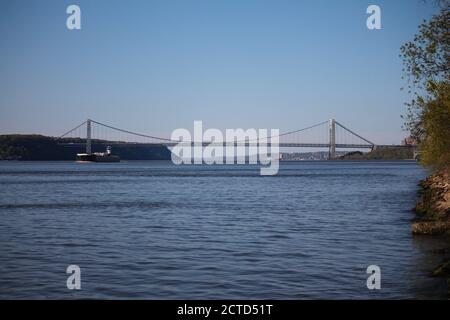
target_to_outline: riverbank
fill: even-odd
[[[412,230],[414,234],[443,235],[450,236],[450,170],[441,170],[421,182],[420,187],[421,201],[416,205],[415,210],[418,213],[419,217],[417,221],[413,223]]]
[[[338,160],[415,160],[414,151],[414,147],[379,147],[375,149],[365,153],[358,151],[350,152],[342,156],[338,157]]]
[[[450,169],[441,170],[430,176],[426,179],[420,182],[420,188],[421,200],[415,207],[418,217],[412,225],[412,233],[418,235],[428,235],[448,237],[449,241],[449,247],[440,250],[444,257],[444,261],[433,271],[433,276],[446,277],[450,295],[450,205]]]
[[[66,161],[75,160],[76,154],[85,152],[85,139],[79,138],[65,138],[57,140],[53,137],[33,134],[27,135],[11,134],[13,135],[0,135],[0,160],[50,161]],[[113,153],[119,156],[124,160],[171,160],[171,152],[166,146],[160,145],[149,146],[144,144],[120,142],[92,139],[92,152],[104,152],[107,145],[113,146]]]

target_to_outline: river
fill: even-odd
[[[83,164],[71,162],[2,162],[0,168],[0,299],[84,298],[195,299],[383,299],[446,298],[446,281],[430,277],[430,271],[439,261],[439,256],[433,252],[442,245],[437,239],[411,236],[410,227],[414,215],[411,210],[417,200],[417,184],[427,173],[414,162],[354,162],[340,161],[282,162],[278,176],[260,176],[257,166],[242,165],[222,166],[176,166],[168,161],[133,161],[105,164]],[[68,290],[66,268],[73,263],[81,268],[81,290]],[[381,290],[368,290],[366,267],[377,264],[381,270]]]

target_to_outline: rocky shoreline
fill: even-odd
[[[450,295],[450,260],[449,256],[450,252],[450,169],[444,169],[435,173],[424,180],[420,184],[420,191],[421,199],[414,209],[418,216],[412,224],[412,233],[416,235],[426,235],[439,236],[448,238],[449,247],[439,250],[443,253],[444,260],[432,273],[433,276],[442,277],[446,277]]]
[[[415,210],[418,214],[418,219],[413,223],[412,228],[413,234],[442,235],[450,236],[450,170],[442,170],[423,180],[420,184],[421,190],[419,191],[421,196],[421,201],[416,205]]]

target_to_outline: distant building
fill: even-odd
[[[410,136],[410,137],[405,138],[402,142],[403,145],[410,145],[412,146],[417,145],[417,140]]]

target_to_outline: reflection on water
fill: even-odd
[[[429,281],[429,278],[432,274],[433,270],[445,260],[450,258],[450,254],[448,252],[450,248],[448,239],[439,237],[423,235],[414,235],[412,238],[413,251],[417,252],[417,274],[411,279],[413,288],[417,293],[419,298],[424,299],[435,298],[433,299],[448,298],[445,294],[447,291],[447,287],[446,280],[438,278],[434,281]]]
[[[257,166],[175,166],[168,162],[130,162],[111,164],[78,164],[70,162],[0,162],[0,267],[0,298],[286,298],[290,299],[307,298],[446,298],[446,290],[444,280],[429,277],[429,272],[440,260],[432,250],[442,245],[432,238],[412,237],[410,227],[418,182],[426,173],[414,162],[308,162],[282,163],[279,176],[261,177]],[[82,291],[71,291],[66,288],[66,267],[71,264],[80,265],[82,272]],[[372,264],[380,265],[382,275],[382,290],[370,292],[366,287],[366,267]]]

